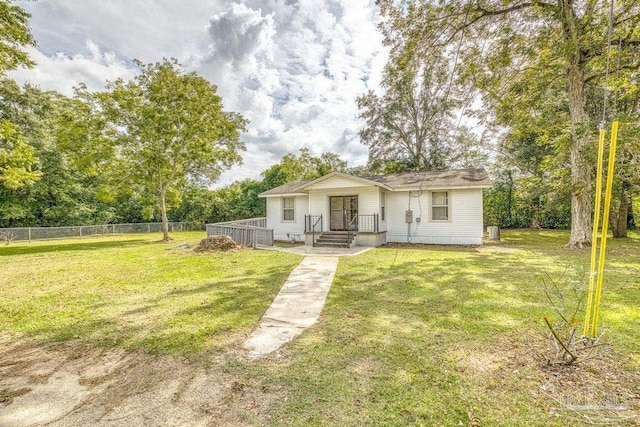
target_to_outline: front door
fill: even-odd
[[[358,196],[330,196],[330,231],[346,231],[349,227],[353,230],[357,230],[358,202]]]

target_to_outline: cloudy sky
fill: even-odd
[[[378,89],[381,71],[387,58],[376,25],[378,17],[373,0],[192,0],[188,1],[174,0],[42,0],[38,2],[15,2],[32,14],[30,25],[39,45],[29,52],[38,65],[33,69],[12,71],[11,76],[20,82],[28,81],[45,89],[54,89],[71,96],[73,87],[82,81],[95,90],[102,89],[105,81],[120,77],[129,78],[135,74],[134,58],[150,63],[166,57],[176,57],[188,71],[194,70],[217,84],[227,109],[241,113],[252,122],[243,138],[247,145],[243,166],[234,168],[222,177],[221,184],[244,178],[257,178],[261,172],[289,152],[297,153],[300,148],[308,146],[314,155],[328,150],[337,153],[352,166],[366,162],[366,147],[360,144],[357,134],[361,124],[357,117],[356,97],[369,89]]]

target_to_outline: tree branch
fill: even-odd
[[[544,317],[544,320],[551,332],[557,343],[562,347],[566,354],[570,356],[571,359],[570,359],[568,363],[566,362],[564,363],[570,364],[574,362],[577,358],[571,351],[569,351],[563,342],[559,337],[553,328],[549,321],[547,317]]]
[[[617,67],[617,71],[623,70],[634,71],[640,69],[640,62],[637,63],[633,64],[631,64],[621,65]],[[603,71],[602,72],[594,73],[587,76],[586,76],[584,80],[586,84],[593,80],[600,77],[604,76],[607,72]]]

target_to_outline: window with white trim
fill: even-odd
[[[282,215],[283,221],[294,221],[295,217],[295,197],[283,197],[282,202],[283,210]]]
[[[448,221],[450,216],[449,207],[449,192],[445,191],[439,192],[431,192],[431,221]]]
[[[385,219],[385,212],[386,198],[386,194],[384,190],[381,190],[380,195],[380,203],[381,207],[380,214],[381,218],[380,218],[383,222]]]

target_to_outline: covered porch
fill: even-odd
[[[380,224],[380,216],[377,212],[372,214],[357,214],[352,216],[346,226],[337,228],[335,226],[327,228],[324,221],[323,214],[315,215],[305,215],[305,233],[320,232],[342,232],[346,231],[366,233],[377,233],[381,231]]]
[[[332,222],[329,218],[326,222],[323,214],[315,215],[305,215],[305,244],[315,247],[322,246],[350,247],[357,246],[372,247],[379,246],[386,243],[386,230],[381,230],[379,213],[371,214],[356,214],[350,215],[348,223],[345,222],[344,228],[337,228],[335,220],[331,229]],[[328,230],[326,226],[326,223],[331,224]]]

